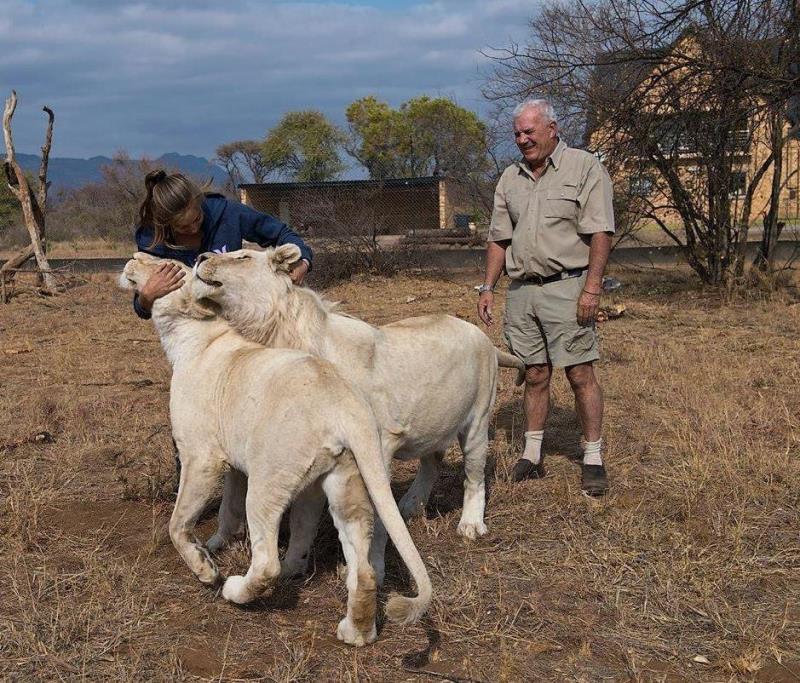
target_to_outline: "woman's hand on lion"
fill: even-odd
[[[294,285],[302,285],[305,277],[309,269],[309,264],[305,259],[301,259],[298,263],[290,272],[290,277]]]
[[[160,298],[181,287],[185,273],[176,263],[166,262],[160,265],[150,277],[142,288],[139,294],[139,302],[145,309],[149,310],[156,299]]]

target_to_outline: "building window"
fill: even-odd
[[[797,199],[798,193],[798,192],[797,188],[789,188],[789,200],[793,200]]]
[[[733,149],[741,151],[748,151],[750,147],[750,133],[748,125],[740,123],[736,125],[732,131],[732,135]]]
[[[730,186],[730,194],[733,196],[740,196],[745,194],[747,180],[746,177],[746,172],[742,171],[735,171],[731,173]]]
[[[729,150],[739,154],[748,152],[751,144],[751,131],[746,115],[742,114],[731,118],[726,126],[727,140],[721,139],[717,119],[707,112],[697,111],[685,111],[677,114],[654,116],[652,132],[662,153],[684,156],[694,156],[702,153],[714,141],[727,142]]]

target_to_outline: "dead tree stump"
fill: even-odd
[[[52,139],[54,112],[46,106],[42,110],[49,116],[44,144],[41,149],[42,154],[38,176],[38,187],[35,193],[16,158],[11,128],[11,124],[17,103],[16,91],[12,91],[11,96],[6,100],[3,121],[3,129],[6,152],[4,170],[8,186],[21,205],[24,220],[32,243],[0,268],[0,297],[4,303],[8,300],[7,286],[20,266],[33,256],[36,260],[39,285],[42,290],[51,294],[57,292],[57,284],[46,257],[45,214],[48,186],[47,171]]]

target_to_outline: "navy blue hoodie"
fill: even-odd
[[[224,253],[241,249],[243,240],[256,243],[263,247],[274,247],[289,243],[297,245],[300,249],[302,258],[308,260],[310,268],[312,257],[312,252],[299,235],[285,224],[271,216],[254,210],[245,205],[225,199],[222,195],[210,193],[205,195],[202,205],[203,214],[202,233],[202,241],[199,250],[172,248],[163,243],[150,248],[153,238],[153,227],[141,225],[137,228],[135,236],[138,250],[163,258],[174,259],[192,267],[200,253],[211,252]],[[133,300],[134,309],[140,318],[147,319],[151,318],[151,313],[140,306],[137,293]]]

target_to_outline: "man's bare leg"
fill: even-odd
[[[552,374],[552,367],[547,364],[537,364],[526,367],[523,407],[526,420],[525,431],[538,431],[543,430],[549,412],[550,400],[550,382]]]
[[[541,449],[544,426],[549,412],[550,400],[550,382],[552,374],[552,367],[548,364],[537,364],[526,367],[523,407],[525,415],[525,449],[522,457],[515,465],[512,475],[514,481],[543,477],[545,473],[541,455]]]
[[[604,495],[608,488],[608,480],[602,460],[602,438],[603,394],[595,375],[592,362],[571,366],[565,369],[567,377],[574,393],[579,420],[582,427],[584,443],[582,489],[591,495]]]
[[[593,367],[593,363],[586,363],[568,367],[564,370],[573,391],[580,424],[583,430],[583,436],[586,441],[596,441],[602,437],[603,401],[602,390],[596,378]]]

